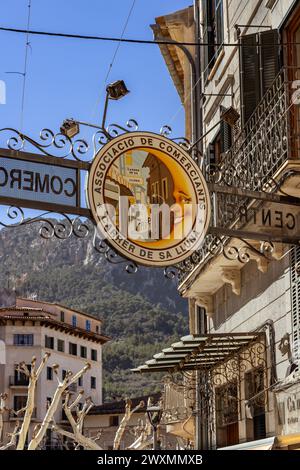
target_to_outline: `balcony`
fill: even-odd
[[[168,380],[165,381],[163,397],[164,409],[162,421],[165,426],[168,433],[187,439],[192,439],[194,435],[194,425],[193,406],[195,402],[194,391],[189,389],[183,384],[175,384]]]
[[[12,387],[28,387],[29,383],[29,378],[25,376],[9,376],[9,386]]]
[[[293,82],[290,78],[291,72],[283,68],[246,125],[238,134],[231,149],[222,155],[222,159],[218,165],[208,164],[203,172],[207,182],[228,188],[233,187],[245,190],[267,192],[276,192],[283,182],[282,177],[284,172],[291,166],[292,162],[299,159],[300,135],[298,128],[300,120],[300,110],[293,101],[295,90],[293,86]],[[186,281],[196,268],[198,273],[215,255],[220,253],[220,245],[226,244],[226,237],[221,238],[208,233],[201,248],[193,253],[190,257],[179,265],[179,290],[183,291],[187,288]],[[212,204],[212,219],[217,227],[230,228],[241,207],[253,203],[253,199],[246,199],[233,194],[222,194],[217,196],[217,203]],[[229,211],[228,205],[235,209]]]

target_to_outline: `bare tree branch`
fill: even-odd
[[[119,450],[120,448],[121,441],[126,428],[131,418],[132,414],[139,410],[141,408],[145,405],[143,401],[141,401],[132,411],[131,408],[132,404],[131,400],[127,399],[126,401],[125,412],[124,416],[122,419],[118,429],[116,433],[113,445],[113,450]]]
[[[35,405],[35,399],[36,385],[42,371],[50,356],[50,353],[46,352],[44,356],[38,369],[36,371],[36,359],[37,358],[33,357],[31,363],[31,368],[30,372],[24,361],[20,364],[19,369],[29,377],[28,393],[25,413],[21,428],[19,434],[19,438],[17,446],[17,450],[23,450],[25,445],[26,439]]]
[[[53,398],[42,423],[38,431],[31,441],[28,447],[28,450],[36,450],[43,438],[45,434],[53,419],[55,413],[62,397],[67,388],[73,383],[77,382],[80,377],[82,377],[91,366],[87,363],[80,371],[73,375],[72,371],[67,371],[65,378],[61,381],[59,381],[58,386],[54,394]],[[54,371],[58,378],[58,369],[57,365],[54,365]]]
[[[2,442],[4,421],[3,420],[3,415],[7,410],[6,405],[6,401],[8,397],[9,396],[5,393],[4,393],[0,395],[0,442]]]
[[[6,450],[16,445],[17,437],[19,433],[18,431],[19,427],[19,422],[17,421],[15,425],[14,432],[7,435],[11,437],[11,438],[9,442],[0,448],[0,450]]]
[[[73,403],[69,404],[69,394],[67,394],[66,399],[63,406],[65,413],[71,425],[73,432],[73,439],[80,445],[89,450],[103,450],[94,440],[87,437],[82,434],[83,422],[90,409],[94,405],[90,399],[87,399],[82,409],[83,410],[77,410],[77,420],[73,417],[72,411],[76,405],[77,407],[82,396],[82,392],[74,401]]]

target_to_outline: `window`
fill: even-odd
[[[163,178],[162,181],[162,195],[164,202],[166,202],[168,198],[168,182],[167,178]]]
[[[206,151],[207,153],[207,163],[214,165],[218,165],[221,159],[221,155],[225,152],[229,150],[232,144],[232,128],[227,122],[221,121],[220,130],[215,137],[208,146]]]
[[[99,325],[96,325],[96,332],[98,335],[99,331]]]
[[[228,383],[228,384],[218,387],[215,392],[216,414],[216,428],[217,446],[221,447],[233,445],[239,443],[238,420],[238,396],[237,383]]]
[[[196,330],[198,334],[206,334],[207,332],[207,317],[205,309],[197,305],[196,306]]]
[[[24,373],[17,369],[19,367],[16,363],[14,371],[14,378],[13,385],[28,385],[29,383],[29,377]],[[26,364],[28,370],[30,371],[31,369],[31,364]]]
[[[52,402],[52,398],[51,397],[47,397],[46,400],[46,408],[48,409]]]
[[[54,337],[51,337],[46,335],[45,338],[45,347],[49,349],[54,349]]]
[[[73,343],[69,343],[69,354],[76,356],[77,356],[77,344]]]
[[[14,345],[17,346],[33,346],[34,343],[33,338],[33,334],[14,334]]]
[[[266,92],[272,85],[280,69],[280,56],[279,35],[278,30],[270,30],[259,33],[246,35],[240,37],[240,73],[241,95],[241,111],[242,125],[245,125]]]
[[[85,346],[81,346],[80,349],[80,356],[83,358],[87,358],[87,348]]]
[[[62,311],[61,310],[60,315],[61,322],[65,322],[65,313],[66,312]]]
[[[47,380],[53,380],[53,371],[52,367],[47,367]]]
[[[266,437],[265,407],[264,376],[264,368],[256,368],[245,374],[245,399],[247,400],[246,404],[246,414],[247,420],[246,424],[247,440],[253,440],[262,439]]]
[[[97,361],[97,350],[93,349],[91,349],[91,360]]]
[[[83,386],[83,377],[80,377],[78,380],[78,386],[81,387]]]
[[[86,330],[89,331],[91,330],[91,321],[90,320],[86,320]]]
[[[151,184],[151,189],[152,203],[157,204],[160,202],[160,186],[159,181],[157,181]]]
[[[17,395],[19,396],[14,396],[13,401],[13,407],[15,411],[21,410],[21,409],[26,407],[27,401],[27,395],[22,396]]]
[[[76,315],[72,315],[72,326],[75,327],[77,326],[77,319]]]
[[[59,339],[57,341],[57,350],[60,352],[64,352],[65,350],[65,342],[63,340]]]
[[[66,376],[67,371],[63,369],[62,370],[62,380],[64,380]]]
[[[211,70],[222,47],[224,40],[224,30],[223,7],[223,0],[202,0],[203,16],[203,42],[210,44],[206,47],[205,45],[203,57],[204,61],[203,67],[205,79],[207,78]]]
[[[91,376],[91,389],[96,389],[96,377]]]
[[[109,426],[119,426],[119,416],[115,415],[113,416],[109,416]]]
[[[155,197],[156,203],[159,203],[160,201],[160,185],[158,180],[157,183],[156,181],[154,185],[155,187]]]

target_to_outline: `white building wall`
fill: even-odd
[[[58,373],[60,381],[62,378],[62,370],[70,370],[74,373],[78,372],[88,361],[91,367],[83,377],[83,385],[79,386],[77,382],[76,391],[84,390],[83,400],[90,396],[96,406],[102,404],[102,345],[95,341],[80,337],[72,332],[61,331],[47,326],[33,325],[31,320],[25,318],[20,320],[16,320],[14,325],[12,324],[0,326],[0,336],[5,341],[6,349],[6,364],[0,367],[0,393],[4,392],[8,393],[8,407],[14,408],[14,396],[23,396],[27,395],[27,386],[12,385],[9,378],[14,378],[15,366],[23,361],[27,364],[30,364],[33,357],[36,357],[36,362],[38,366],[47,351],[51,354],[46,366],[43,371],[37,384],[36,393],[36,418],[32,424],[32,429],[36,423],[41,421],[45,415],[47,407],[47,397],[52,398],[58,385],[57,378],[53,372],[53,380],[47,380],[47,367],[52,367],[55,363],[59,365]],[[18,346],[14,345],[14,334],[34,334],[34,342],[33,346]],[[14,425],[15,421],[7,414],[5,420],[4,433],[9,432]],[[54,349],[49,349],[45,347],[45,336],[54,337]],[[69,342],[77,344],[77,356],[69,355]],[[65,344],[65,351],[60,353],[57,349],[57,339],[63,340]],[[62,418],[62,408],[60,405],[55,416],[56,422],[60,422]],[[80,357],[80,347],[84,345],[87,349],[87,359]],[[91,349],[97,350],[97,361],[91,359]],[[96,388],[91,389],[91,377],[96,377]],[[96,324],[101,325],[100,321],[95,320],[92,324],[94,331]],[[83,315],[80,326],[84,329],[85,319]],[[75,392],[73,396],[78,396]]]

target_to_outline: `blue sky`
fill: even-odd
[[[105,93],[104,88],[104,80],[117,43],[31,36],[29,40],[31,46],[29,51],[24,116],[24,132],[36,138],[41,128],[47,127],[57,131],[64,118],[69,117],[96,123],[100,122]],[[109,78],[109,82],[123,78],[131,92],[128,96],[118,102],[111,102],[107,122],[125,123],[131,117],[136,118],[142,130],[158,131],[162,125],[172,122],[175,137],[183,134],[184,116],[181,104],[158,47],[151,45],[121,44],[119,51]],[[133,0],[50,0],[32,0],[31,17],[31,29],[91,35],[114,36],[119,37]],[[7,93],[7,105],[0,105],[0,115],[1,127],[20,127],[20,116],[22,85],[22,76],[5,72],[24,71],[25,35],[0,31],[0,80],[6,81]],[[124,37],[152,39],[152,31],[149,26],[156,16],[167,14],[192,4],[190,0],[137,0]],[[28,0],[1,0],[1,26],[21,28],[26,28]],[[176,113],[176,119],[171,120]]]

